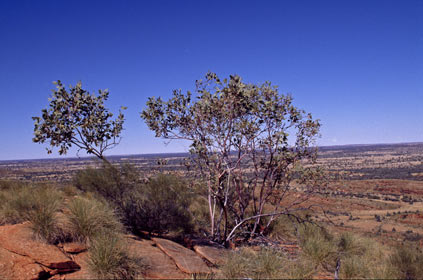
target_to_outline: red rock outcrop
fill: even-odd
[[[4,267],[4,273],[13,276],[10,278],[21,278],[30,279],[45,278],[52,275],[71,272],[81,269],[79,265],[64,254],[58,247],[35,240],[28,223],[22,223],[24,224],[8,225],[0,227],[0,245],[1,251],[0,258],[0,262]]]
[[[227,249],[214,247],[210,246],[200,245],[194,245],[194,251],[199,255],[211,263],[215,265],[222,265],[226,262],[225,261],[228,251]]]
[[[144,276],[147,278],[160,279],[172,278],[173,279],[183,279],[190,278],[190,274],[186,274],[179,270],[175,263],[170,257],[163,253],[163,251],[158,248],[153,246],[154,242],[147,240],[142,240],[128,239],[129,247],[130,252],[136,256],[141,258],[147,267],[146,266],[146,271]]]
[[[158,238],[151,238],[161,250],[167,255],[172,258],[180,270],[186,273],[191,274],[196,274],[200,273],[202,274],[206,274],[211,272],[211,270],[199,256],[195,252],[184,247],[172,241],[164,239]]]

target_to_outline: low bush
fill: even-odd
[[[89,168],[80,171],[74,176],[73,181],[74,185],[79,189],[85,192],[90,192],[98,194],[110,202],[119,203],[126,192],[130,192],[138,186],[138,176],[134,167],[130,165],[125,164],[118,167],[104,164],[99,168]]]
[[[123,228],[116,214],[113,210],[107,203],[91,197],[76,197],[70,201],[67,207],[67,212],[68,230],[73,239],[84,242],[93,238],[100,232],[121,232]]]
[[[297,229],[301,226],[299,222],[293,217],[285,215],[281,215],[274,220],[270,225],[268,229],[267,235],[273,239],[277,240],[292,239],[296,237]],[[304,213],[297,213],[300,219],[304,220],[307,213],[305,210]],[[262,219],[266,221],[267,223],[267,219]]]
[[[312,224],[302,224],[298,229],[298,241],[299,241],[303,256],[314,264],[316,268],[320,266],[327,268],[334,265],[336,261],[336,252],[337,248],[334,242],[334,238],[323,228]]]
[[[74,179],[74,183],[78,189],[88,192],[92,192],[99,195],[110,203],[119,213],[125,226],[127,226],[133,233],[137,234],[142,231],[161,233],[172,231],[187,232],[192,229],[192,216],[189,210],[192,201],[192,193],[188,184],[176,176],[160,174],[146,182],[141,182],[135,169],[129,165],[124,165],[120,167],[107,166],[97,169],[88,169],[78,173]]]
[[[390,257],[389,262],[395,270],[395,277],[403,279],[420,279],[423,275],[423,255],[421,251],[415,248],[410,245],[400,246],[396,248],[394,252]]]
[[[33,207],[27,214],[28,219],[31,223],[31,227],[34,233],[38,236],[50,243],[56,243],[63,239],[64,235],[57,215],[62,206],[62,194],[52,187],[42,187],[33,191]]]
[[[387,257],[381,245],[377,241],[366,238],[360,237],[351,233],[344,233],[335,239],[337,251],[336,254],[340,264],[340,277],[346,279],[355,279],[359,278],[376,279],[390,279],[395,278],[391,267],[387,261]]]
[[[299,259],[292,260],[288,260],[285,265],[285,268],[282,273],[281,278],[290,279],[311,279],[315,271],[314,266],[312,262],[305,258],[297,258]]]
[[[60,189],[64,194],[67,197],[73,197],[81,193],[82,192],[73,185],[65,185]]]
[[[54,188],[49,186],[9,185],[9,187],[2,189],[0,196],[0,200],[2,200],[0,215],[1,223],[4,224],[8,223],[13,224],[27,221],[31,221],[31,227],[36,236],[40,237],[50,243],[56,243],[63,237],[62,234],[58,219],[57,214],[61,207],[63,199],[62,194]]]
[[[14,185],[12,186],[8,184],[2,189],[0,193],[1,206],[1,224],[7,224],[5,223],[11,224],[20,223],[28,220],[28,214],[34,207],[33,190],[34,192],[35,188],[31,186],[21,185]]]
[[[188,232],[192,230],[192,217],[189,211],[191,200],[191,194],[186,183],[177,177],[172,175],[166,175],[160,174],[154,178],[150,179],[148,183],[144,184],[142,188],[138,188],[132,193],[126,195],[122,207],[125,215],[126,223],[130,225],[133,229],[139,229],[151,232],[162,233],[170,231],[183,232]]]
[[[283,277],[287,260],[280,252],[269,248],[264,248],[256,252],[249,248],[243,248],[238,251],[232,252],[228,258],[226,263],[223,265],[222,270],[223,275],[227,278],[278,278]]]

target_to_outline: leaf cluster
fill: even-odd
[[[89,154],[93,154],[102,159],[104,151],[113,147],[119,143],[119,137],[123,128],[124,116],[122,112],[113,120],[113,114],[105,107],[104,102],[108,99],[109,93],[107,90],[99,90],[98,95],[89,92],[83,89],[80,82],[66,90],[61,81],[56,81],[56,88],[53,92],[48,108],[42,110],[42,117],[32,117],[35,122],[33,142],[42,143],[49,141],[50,147],[59,147],[59,154],[66,154],[70,147],[74,144],[79,150],[83,149]],[[53,152],[48,147],[48,153]]]

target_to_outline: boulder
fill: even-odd
[[[77,242],[72,242],[70,243],[64,243],[62,246],[63,250],[67,253],[74,254],[76,254],[87,251],[87,247],[85,244]]]
[[[203,274],[207,274],[211,272],[211,270],[195,252],[184,247],[183,246],[172,241],[160,238],[151,238],[159,248],[174,261],[180,270],[186,273],[190,274],[199,273]]]

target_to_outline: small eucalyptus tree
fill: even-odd
[[[85,150],[88,154],[92,154],[107,163],[108,162],[104,155],[105,151],[114,147],[120,143],[120,134],[123,128],[124,116],[121,110],[115,120],[112,120],[113,114],[104,106],[104,102],[108,99],[109,93],[107,90],[99,90],[98,96],[83,89],[80,81],[75,87],[70,86],[68,92],[60,81],[56,81],[56,88],[53,92],[48,108],[42,110],[41,117],[32,117],[35,122],[33,142],[40,143],[48,142],[51,147],[58,147],[60,155],[65,154],[73,145],[77,147],[78,151]],[[52,148],[47,148],[48,153],[52,152]],[[120,109],[126,109],[124,106]]]
[[[318,181],[320,172],[313,167],[316,160],[317,150],[314,146],[315,140],[319,133],[320,123],[310,115],[292,105],[292,96],[280,94],[277,89],[268,82],[258,85],[243,83],[239,76],[232,76],[228,79],[220,80],[215,73],[207,73],[205,80],[196,81],[195,97],[189,90],[185,95],[179,90],[173,91],[173,97],[167,101],[153,97],[149,98],[146,109],[140,114],[149,128],[155,132],[156,137],[167,139],[182,139],[190,141],[190,148],[192,167],[197,168],[207,187],[210,222],[210,234],[217,240],[228,242],[237,234],[246,233],[250,236],[264,232],[276,217],[283,214],[290,215],[301,209],[310,194],[319,187]]]

